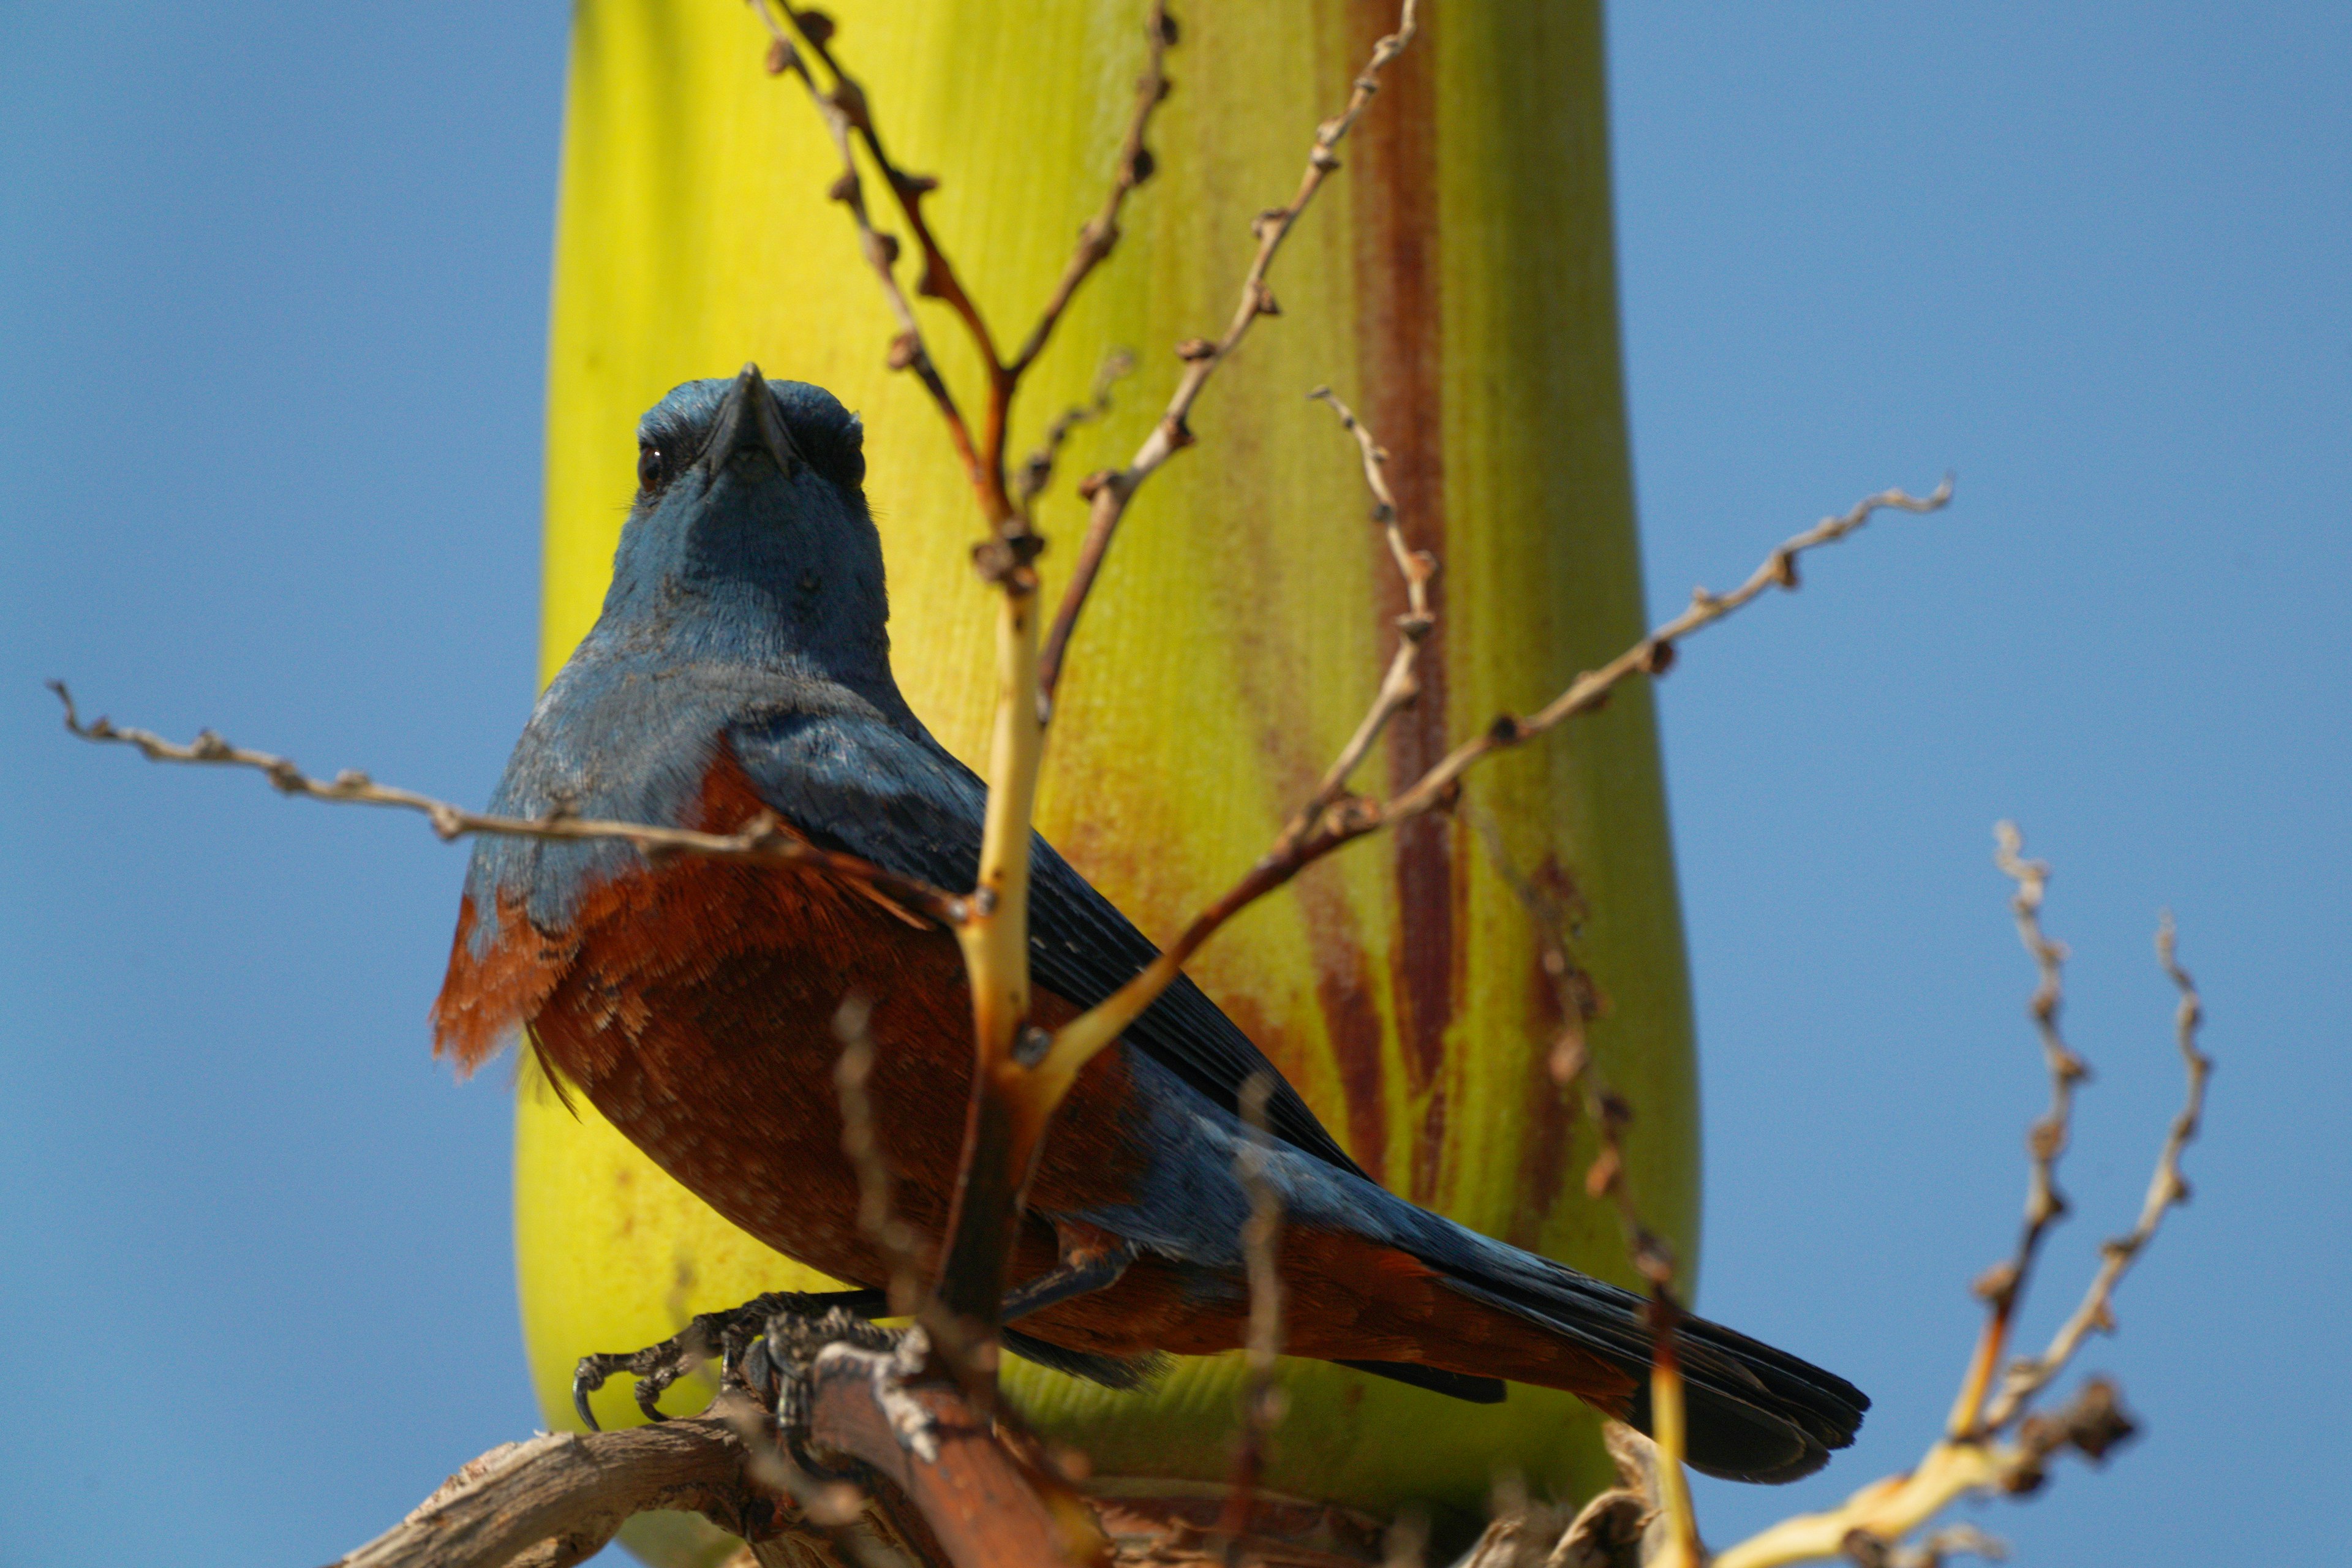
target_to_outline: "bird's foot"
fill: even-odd
[[[714,1357],[719,1361],[721,1386],[753,1386],[745,1374],[746,1353],[768,1333],[771,1320],[782,1316],[799,1321],[830,1320],[836,1314],[870,1329],[865,1319],[887,1309],[885,1291],[848,1290],[824,1293],[769,1292],[731,1309],[698,1315],[678,1333],[656,1344],[629,1352],[604,1352],[583,1356],[576,1366],[572,1386],[573,1406],[588,1430],[599,1429],[589,1397],[614,1374],[635,1374],[635,1401],[649,1422],[666,1419],[656,1403],[672,1384]]]
[[[795,1463],[814,1474],[830,1478],[834,1474],[808,1454],[804,1442],[811,1421],[811,1400],[815,1380],[828,1371],[845,1368],[866,1380],[886,1421],[903,1448],[928,1461],[937,1457],[938,1446],[930,1414],[905,1390],[907,1382],[923,1371],[930,1357],[929,1336],[919,1324],[887,1330],[851,1310],[836,1307],[821,1311],[787,1308],[769,1316],[763,1332],[750,1343],[742,1361],[743,1378],[749,1389],[774,1410],[779,1431]]]

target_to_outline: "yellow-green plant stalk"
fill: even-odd
[[[1498,712],[1534,706],[1643,633],[1617,332],[1600,10],[1592,1],[1496,0],[1427,13],[1273,272],[1279,318],[1260,322],[1192,415],[1197,437],[1136,499],[1090,603],[1059,689],[1038,804],[1042,829],[1149,933],[1166,940],[1260,854],[1356,727],[1392,652],[1405,592],[1368,507],[1355,445],[1305,393],[1328,383],[1380,437],[1408,540],[1442,558],[1418,702],[1397,718],[1360,782],[1401,784]],[[1649,694],[1637,680],[1605,710],[1473,776],[1461,811],[1351,847],[1239,919],[1190,965],[1375,1177],[1474,1227],[1630,1281],[1614,1215],[1580,1191],[1591,1147],[1547,1067],[1562,1023],[1529,915],[1495,863],[1498,851],[1570,915],[1571,948],[1602,1005],[1588,1042],[1609,1081],[1640,1110],[1628,1142],[1634,1194],[1690,1274],[1696,1239],[1696,1119],[1687,985]],[[746,9],[709,0],[582,0],[575,12],[551,349],[543,668],[551,674],[594,617],[633,486],[635,418],[673,384],[740,367],[827,385],[864,416],[870,498],[892,574],[894,663],[910,702],[946,744],[979,762],[991,713],[993,595],[969,565],[983,526],[969,482],[921,386],[884,362],[896,325],[829,188],[840,165],[805,93],[763,70],[767,35]],[[1016,459],[1120,345],[1139,355],[1106,420],[1076,429],[1039,510],[1046,606],[1056,600],[1087,516],[1071,479],[1127,459],[1157,418],[1180,370],[1171,345],[1221,329],[1250,258],[1252,216],[1289,198],[1313,139],[1396,14],[1381,0],[1285,0],[1280,5],[1186,6],[1151,143],[1158,173],[1127,203],[1120,246],[1082,291],[1025,386],[1013,423]],[[836,38],[899,163],[941,181],[926,211],[1001,342],[1024,337],[1108,184],[1144,52],[1140,0],[842,0]],[[518,1267],[533,1380],[551,1425],[572,1425],[568,1378],[579,1354],[653,1342],[697,1312],[816,1279],[730,1228],[575,1100],[576,1118],[525,1064],[517,1142]],[[1590,1416],[1567,1394],[1517,1387],[1503,1406],[1476,1407],[1318,1363],[1293,1363],[1265,1475],[1269,1489],[1381,1513],[1406,1500],[1470,1510],[1507,1468],[1540,1490],[1581,1491],[1604,1473]],[[1222,1487],[1237,1424],[1238,1356],[1185,1363],[1150,1392],[1118,1394],[1009,1363],[1008,1394],[1029,1419],[1090,1455],[1098,1485],[1134,1491]],[[919,301],[932,354],[972,409],[979,365],[946,312]],[[619,1383],[595,1406],[607,1424],[635,1419]],[[877,225],[899,226],[869,177]]]

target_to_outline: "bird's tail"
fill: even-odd
[[[1675,1339],[1685,1394],[1687,1459],[1696,1468],[1725,1479],[1772,1484],[1793,1480],[1822,1468],[1832,1451],[1852,1444],[1870,1400],[1849,1382],[1798,1358],[1705,1319],[1684,1318]],[[1550,1261],[1464,1230],[1456,1232],[1470,1246],[1446,1246],[1442,1256],[1422,1255],[1451,1291],[1543,1331],[1556,1342],[1550,1363],[1528,1364],[1524,1348],[1509,1357],[1512,1366],[1459,1367],[1570,1389],[1643,1431],[1651,1429],[1650,1381],[1654,1340],[1644,1299]],[[1596,1362],[1617,1373],[1601,1387],[1592,1387]],[[1504,1341],[1490,1325],[1478,1338]]]
[[[1295,1352],[1334,1359],[1376,1355],[1375,1371],[1471,1397],[1495,1397],[1499,1378],[1561,1389],[1648,1431],[1654,1338],[1644,1298],[1445,1220],[1363,1183],[1349,1182],[1347,1228],[1318,1225],[1324,1215],[1301,1212],[1285,1241],[1285,1272],[1302,1312],[1294,1317]],[[1870,1401],[1849,1382],[1790,1354],[1704,1319],[1684,1318],[1675,1337],[1686,1402],[1686,1458],[1696,1469],[1727,1479],[1779,1484],[1812,1473],[1853,1440]],[[1411,1376],[1413,1368],[1433,1369],[1437,1379]]]

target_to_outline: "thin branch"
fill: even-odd
[[[1256,1490],[1263,1478],[1268,1436],[1285,1413],[1286,1399],[1276,1376],[1284,1338],[1286,1292],[1277,1265],[1286,1209],[1267,1170],[1271,1144],[1265,1128],[1265,1111],[1275,1080],[1260,1072],[1242,1086],[1237,1104],[1246,1135],[1235,1161],[1236,1176],[1250,1200],[1250,1212],[1240,1234],[1250,1293],[1241,1430],[1234,1455],[1230,1491],[1218,1529],[1224,1539],[1227,1568],[1236,1568],[1250,1527]]]
[[[1656,1480],[1661,1509],[1667,1522],[1666,1540],[1654,1563],[1661,1568],[1702,1568],[1707,1558],[1699,1536],[1685,1463],[1686,1447],[1685,1385],[1680,1373],[1677,1337],[1680,1314],[1670,1292],[1663,1285],[1653,1288],[1648,1314],[1653,1341],[1651,1413]]]
[[[859,1194],[856,1220],[860,1230],[882,1256],[885,1264],[890,1315],[914,1318],[921,1313],[927,1293],[922,1288],[926,1264],[917,1232],[894,1213],[892,1192],[895,1180],[879,1144],[868,1088],[876,1050],[870,1033],[871,1003],[855,994],[839,1005],[833,1021],[834,1033],[844,1047],[835,1066],[835,1080],[843,1115],[842,1150],[856,1173]]]
[[[1174,980],[1184,963],[1234,915],[1344,845],[1399,822],[1453,804],[1461,774],[1496,752],[1519,745],[1574,716],[1599,709],[1618,682],[1637,672],[1658,675],[1670,666],[1677,640],[1733,614],[1771,585],[1796,586],[1798,556],[1847,537],[1882,508],[1921,513],[1937,511],[1949,501],[1953,483],[1948,478],[1929,496],[1916,499],[1898,489],[1877,493],[1782,543],[1739,589],[1719,596],[1696,589],[1690,607],[1597,670],[1584,673],[1531,719],[1505,715],[1385,802],[1348,796],[1328,804],[1301,834],[1285,830],[1269,852],[1186,927],[1154,963],[1103,1003],[1062,1026],[1040,1067],[1057,1100],[1084,1063],[1116,1038]]]
[[[991,376],[992,389],[974,464],[974,479],[992,521],[1008,515],[1003,472],[1003,418],[1010,395],[1003,363],[988,326],[931,229],[920,203],[939,186],[936,178],[908,173],[892,161],[880,134],[864,86],[848,73],[830,47],[836,26],[826,14],[775,0],[806,52],[820,61],[833,79],[833,87],[817,93],[822,107],[828,106],[863,142],[888,188],[922,256],[916,293],[944,301],[962,321]],[[753,0],[765,22],[772,23],[761,0]]]
[[[2052,1458],[2070,1447],[2096,1461],[2137,1431],[2109,1383],[2096,1378],[2086,1383],[2065,1410],[2022,1424],[2013,1440],[1938,1440],[1912,1471],[1879,1479],[1859,1489],[1836,1510],[1791,1517],[1714,1556],[1710,1568],[1778,1568],[1783,1564],[1848,1556],[1858,1536],[1879,1543],[1899,1542],[1963,1496],[1984,1493],[2024,1495],[2042,1486]]]
[[[2092,1331],[2113,1332],[2112,1296],[2118,1283],[2155,1236],[2169,1208],[2188,1203],[2191,1191],[2180,1170],[2181,1154],[2199,1131],[2212,1062],[2198,1046],[2203,1017],[2201,1000],[2189,974],[2177,962],[2175,924],[2168,911],[2161,918],[2155,941],[2160,963],[2177,990],[2176,1037],[2187,1079],[2183,1106],[2172,1121],[2134,1229],[2102,1244],[2102,1263],[2084,1296],[2041,1355],[2011,1365],[1985,1421],[1996,1428],[2011,1421],[2068,1363]]]
[[[794,74],[802,80],[837,151],[843,169],[828,194],[845,207],[856,229],[860,253],[876,275],[899,330],[888,351],[889,367],[912,371],[938,405],[960,458],[975,485],[982,483],[982,461],[961,414],[930,355],[919,321],[894,273],[900,248],[897,237],[877,231],[871,223],[853,149],[851,121],[835,97],[821,89],[801,52],[761,0],[749,1],[772,37],[766,68],[771,75]]]
[[[1014,395],[1087,277],[1111,254],[1120,237],[1118,219],[1128,195],[1151,176],[1155,163],[1145,142],[1152,114],[1168,93],[1164,52],[1178,36],[1162,0],[1153,0],[1146,17],[1146,65],[1137,82],[1137,100],[1103,205],[1082,227],[1074,252],[1025,342],[1009,361],[1002,354],[988,325],[928,221],[921,202],[939,186],[936,178],[910,174],[893,162],[883,142],[864,86],[847,73],[830,47],[835,26],[825,15],[777,0],[785,19],[800,36],[801,48],[794,49],[761,0],[751,0],[775,37],[770,69],[795,68],[801,73],[843,153],[845,172],[835,193],[853,205],[863,243],[901,319],[902,331],[892,360],[919,367],[950,423],[991,523],[1002,528],[1020,513],[1006,483],[1005,452]],[[978,441],[972,441],[922,349],[920,336],[888,270],[896,243],[884,254],[866,219],[850,149],[851,133],[863,142],[896,201],[923,258],[916,292],[942,300],[961,321],[977,351],[989,383]],[[801,56],[814,55],[834,79],[830,89],[820,89]]]
[[[1111,186],[1098,213],[1082,226],[1076,248],[1030,335],[1003,372],[1015,383],[1035,362],[1080,286],[1094,268],[1108,257],[1120,237],[1118,218],[1127,195],[1152,174],[1156,163],[1145,142],[1150,118],[1171,89],[1164,67],[1166,49],[1176,41],[1177,28],[1162,0],[1153,0],[1145,21],[1147,49],[1145,68],[1137,79],[1137,100],[1115,164]]]
[[[1418,815],[1444,803],[1462,774],[1488,753],[1520,744],[1575,715],[1598,709],[1617,683],[1636,671],[1660,676],[1671,667],[1680,640],[1741,608],[1771,585],[1792,590],[1799,585],[1797,559],[1808,552],[1838,542],[1864,526],[1875,512],[1887,509],[1924,514],[1941,510],[1952,498],[1953,479],[1949,475],[1926,498],[1893,489],[1864,498],[1843,514],[1824,519],[1814,527],[1783,542],[1741,586],[1723,595],[1695,587],[1688,608],[1599,669],[1581,674],[1561,694],[1530,717],[1499,716],[1481,736],[1461,745],[1381,810],[1384,822]]]
[[[1300,185],[1288,205],[1263,212],[1252,222],[1257,247],[1241,287],[1238,302],[1223,335],[1213,342],[1192,338],[1177,347],[1185,367],[1161,418],[1125,468],[1091,476],[1080,492],[1090,503],[1089,523],[1071,578],[1046,639],[1041,661],[1041,691],[1048,705],[1057,685],[1072,636],[1119,522],[1138,489],[1171,456],[1194,441],[1187,419],[1202,389],[1260,316],[1280,313],[1266,280],[1275,258],[1299,218],[1330,174],[1341,167],[1335,153],[1379,89],[1381,73],[1412,42],[1417,29],[1417,0],[1403,0],[1396,30],[1380,39],[1340,114],[1318,125]]]
[[[2156,933],[2159,963],[2179,994],[2174,1029],[2186,1076],[2184,1105],[2171,1122],[2135,1229],[2103,1245],[2101,1265],[2079,1305],[2041,1355],[2011,1365],[1996,1396],[1977,1418],[1973,1401],[1982,1391],[1979,1368],[2002,1319],[1998,1305],[1979,1343],[1950,1433],[1932,1446],[1916,1469],[1863,1487],[1841,1509],[1789,1519],[1716,1557],[1713,1568],[1757,1568],[1853,1554],[1856,1539],[1887,1552],[1965,1494],[1990,1492],[2024,1494],[2042,1485],[2051,1457],[2070,1447],[2096,1460],[2136,1430],[2110,1383],[2092,1378],[2065,1407],[2053,1415],[2028,1414],[2027,1406],[2070,1363],[2092,1331],[2112,1330],[2112,1296],[2123,1275],[2154,1237],[2165,1215],[2189,1195],[2179,1159],[2199,1131],[2211,1061],[2198,1046],[2203,1009],[2193,982],[2176,959],[2174,924],[2167,914]],[[2012,906],[2042,975],[2032,1011],[2053,1061],[2053,1079],[2068,1084],[2084,1077],[2080,1065],[2063,1074],[2056,1064],[2074,1056],[2056,1037],[2058,966],[2064,950],[2043,935],[2038,922],[2048,868],[2019,858],[2015,828],[2000,825],[2000,864],[2020,886]],[[2037,1167],[2055,1159],[2053,1141],[2037,1134],[2029,1146]],[[2022,1246],[2013,1291],[2021,1291],[2039,1251]],[[2044,1191],[2051,1174],[2040,1169],[2033,1190]]]
[[[1400,639],[1374,700],[1353,734],[1321,779],[1316,791],[1286,828],[1285,837],[1303,837],[1325,810],[1344,795],[1348,782],[1395,713],[1412,703],[1421,692],[1416,672],[1418,655],[1436,626],[1426,591],[1439,566],[1434,554],[1412,551],[1406,542],[1397,505],[1382,471],[1390,455],[1343,401],[1326,385],[1310,391],[1307,397],[1327,403],[1359,446],[1365,479],[1374,499],[1371,520],[1381,527],[1406,590],[1409,608],[1396,622]]]
[[[65,728],[86,742],[131,745],[152,762],[243,767],[261,773],[280,793],[330,802],[417,811],[445,842],[479,834],[567,842],[615,840],[627,843],[653,860],[679,853],[753,865],[798,867],[836,878],[867,891],[906,919],[913,910],[945,926],[961,926],[969,917],[968,900],[917,879],[899,876],[857,858],[821,848],[794,835],[772,814],[761,813],[739,833],[730,835],[636,823],[560,816],[529,819],[479,814],[409,790],[377,784],[363,773],[347,769],[328,781],[308,776],[289,758],[233,745],[208,730],[184,745],[145,730],[115,725],[103,716],[84,724],[63,681],[47,682],[63,704]]]
[[[2021,858],[2021,839],[2013,822],[1996,824],[1996,865],[2018,885],[2011,904],[2021,942],[2037,965],[2038,982],[2029,1004],[2051,1080],[2050,1110],[2028,1131],[2030,1185],[2020,1237],[2012,1258],[1995,1267],[1976,1283],[1975,1292],[1989,1303],[1989,1316],[1947,1427],[1956,1439],[1977,1433],[1983,1399],[2005,1352],[2022,1291],[2045,1236],[2070,1207],[2055,1179],[2056,1165],[2069,1143],[2074,1086],[2088,1076],[2088,1066],[2064,1041],[2059,1024],[2067,948],[2046,934],[2039,918],[2048,892],[2048,863]]]
[[[1049,425],[1038,447],[1026,458],[1016,474],[1014,501],[1025,518],[1049,482],[1061,449],[1075,428],[1105,417],[1111,409],[1113,387],[1135,368],[1132,352],[1120,348],[1110,351],[1098,368],[1087,403],[1068,407]]]

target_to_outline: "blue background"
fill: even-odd
[[[2030,1562],[2338,1560],[2347,1429],[2346,1043],[2347,420],[2352,409],[2352,26],[2342,7],[1774,5],[1614,8],[1612,79],[1630,384],[1654,605],[1670,614],[1694,582],[1727,587],[1779,537],[1879,486],[1961,476],[1949,514],[1888,521],[1808,566],[1805,588],[1694,643],[1664,689],[1666,743],[1705,1046],[1708,1173],[1705,1308],[1851,1373],[1880,1402],[1859,1447],[1822,1478],[1777,1493],[1701,1483],[1703,1520],[1718,1543],[1910,1461],[1942,1417],[1977,1318],[1965,1283],[2009,1245],[2023,1186],[2019,1136],[2045,1093],[1988,828],[2012,815],[2058,868],[2049,924],[2074,947],[2068,1025],[2096,1068],[2063,1181],[2080,1205],[2029,1305],[2029,1341],[2047,1331],[2136,1205],[2179,1083],[2148,933],[2168,904],[2210,1003],[2219,1075],[2188,1208],[2122,1294],[2122,1337],[2092,1347],[2149,1428],[2101,1478],[2063,1471],[2044,1499],[1976,1510]],[[566,15],[561,5],[304,6],[12,6],[0,31],[0,1336],[16,1392],[0,1432],[0,1563],[320,1562],[389,1524],[462,1458],[531,1427],[509,1275],[509,1104],[496,1079],[457,1088],[425,1053],[422,1016],[445,955],[459,861],[413,821],[280,803],[253,778],[168,774],[68,742],[39,679],[70,675],[89,705],[181,735],[202,726],[467,801],[485,797],[530,697],[545,306]]]

